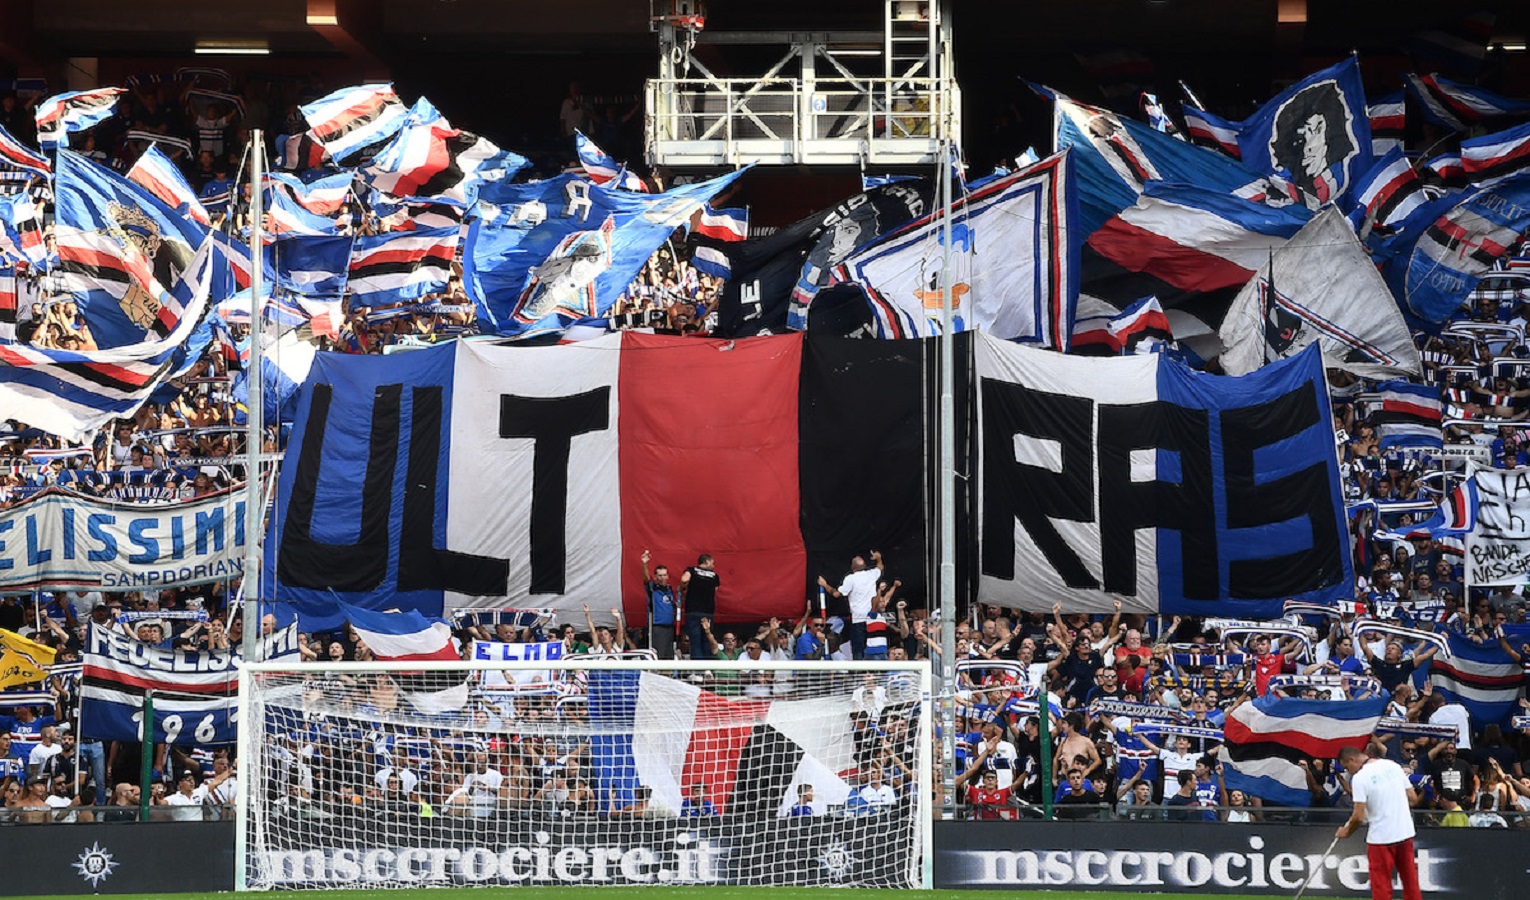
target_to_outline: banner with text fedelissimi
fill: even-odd
[[[1476,586],[1515,585],[1524,582],[1530,570],[1530,470],[1478,469],[1475,475],[1479,498],[1477,526],[1467,537],[1466,584]]]
[[[230,579],[242,574],[245,493],[238,489],[196,499],[161,505],[116,503],[61,491],[46,491],[0,513],[0,594],[79,587],[119,590],[156,589]]]

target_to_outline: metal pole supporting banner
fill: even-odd
[[[143,705],[140,777],[141,796],[140,801],[140,821],[149,822],[152,782],[152,767],[154,747],[153,700],[153,690],[145,690]]]
[[[941,315],[939,349],[939,445],[940,469],[938,494],[940,503],[938,558],[941,623],[941,694],[940,717],[942,760],[943,813],[946,818],[954,818],[956,806],[955,768],[955,741],[956,649],[955,494],[954,320],[951,259],[952,169],[952,144],[947,129],[949,125],[948,111],[942,108],[941,162],[937,169],[943,213],[941,275]]]
[[[251,301],[250,350],[246,381],[248,388],[246,440],[246,486],[244,567],[241,578],[243,619],[242,656],[247,661],[259,661],[261,536],[264,517],[263,495],[260,489],[263,445],[263,359],[262,336],[264,280],[263,261],[263,205],[264,151],[263,132],[257,129],[252,132],[250,143],[251,225],[250,251],[251,259]]]

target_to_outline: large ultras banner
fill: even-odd
[[[702,553],[713,554],[720,577],[719,620],[801,615],[815,577],[841,578],[851,556],[879,548],[910,596],[922,596],[925,579],[928,459],[924,427],[933,357],[918,343],[784,336],[731,341],[624,334],[566,346],[527,348],[463,342],[386,357],[319,354],[304,389],[281,478],[277,515],[266,546],[279,600],[294,602],[307,630],[337,624],[336,598],[373,609],[407,608],[440,615],[443,605],[547,607],[577,621],[588,603],[596,621],[607,621],[619,598],[631,622],[644,619],[639,556],[646,549],[676,577]],[[960,346],[977,346],[977,381],[958,384],[958,409],[982,399],[983,441],[962,443],[961,472],[973,472],[984,493],[979,517],[962,515],[957,556],[981,561],[980,598],[1011,606],[1109,608],[1108,589],[1143,610],[1278,614],[1283,597],[1331,597],[1346,584],[1336,463],[1319,358],[1308,354],[1238,380],[1199,375],[1169,360],[1080,360],[971,335]],[[1101,543],[1130,547],[1123,570]],[[1044,536],[1049,522],[1078,565]],[[1056,419],[1063,431],[1033,421],[1035,411]]]

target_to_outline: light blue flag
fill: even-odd
[[[653,254],[677,228],[684,227],[705,202],[722,192],[744,169],[702,183],[680,187],[660,194],[640,194],[603,188],[574,173],[530,184],[488,184],[480,195],[480,218],[470,226],[462,254],[464,287],[477,306],[480,326],[510,337],[561,331],[576,320],[605,314]]]

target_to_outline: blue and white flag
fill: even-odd
[[[43,208],[24,191],[13,194],[0,196],[0,257],[6,257],[13,261],[25,261],[41,268],[49,256],[44,234]]]
[[[1467,132],[1473,127],[1496,119],[1530,115],[1530,101],[1512,99],[1477,86],[1456,82],[1436,74],[1424,75],[1409,74],[1405,76],[1407,93],[1416,100],[1426,119],[1434,124],[1456,132]]]
[[[445,291],[451,275],[460,236],[460,228],[450,227],[356,237],[350,256],[349,277],[352,307],[387,305]]]
[[[1442,499],[1437,510],[1429,518],[1400,530],[1378,529],[1373,536],[1379,540],[1405,541],[1420,537],[1435,539],[1446,537],[1460,537],[1476,529],[1480,498],[1475,476],[1462,480]]]
[[[729,245],[747,240],[749,227],[748,223],[749,217],[747,208],[733,208],[715,209],[709,204],[704,204],[691,235],[692,251],[691,265],[702,273],[725,279],[731,276],[731,265],[727,250]]]
[[[1238,126],[1243,163],[1258,171],[1281,176],[1296,184],[1314,208],[1341,199],[1373,159],[1369,119],[1357,58],[1352,57],[1311,75],[1276,96]]]
[[[448,204],[467,209],[475,202],[481,185],[488,182],[507,181],[529,165],[529,161],[515,153],[501,149],[492,142],[477,135],[454,128],[423,96],[411,110],[406,125],[360,174],[376,190],[396,198],[410,198]]]
[[[1352,208],[1348,218],[1358,233],[1366,224],[1392,226],[1405,219],[1426,202],[1422,181],[1399,145],[1384,153],[1357,181],[1350,196]]]
[[[68,134],[89,128],[105,120],[113,114],[120,95],[126,92],[124,88],[112,87],[84,91],[68,92],[50,97],[39,104],[35,112],[38,139],[42,148],[47,149],[66,144]]]
[[[0,162],[11,167],[46,177],[51,174],[51,165],[45,157],[23,144],[3,128],[0,128]]]
[[[1139,102],[1143,112],[1147,118],[1149,124],[1154,130],[1183,140],[1177,127],[1164,110],[1157,96],[1149,92],[1143,92],[1139,98]]]
[[[1182,111],[1192,143],[1220,152],[1234,159],[1241,159],[1242,151],[1238,141],[1241,123],[1225,119],[1182,101]]]
[[[17,345],[0,345],[0,407],[5,413],[44,431],[75,441],[84,441],[112,419],[133,415],[175,367],[177,351],[195,329],[206,308],[208,271],[213,246],[208,240],[201,247],[171,291],[184,312],[174,330],[165,337],[113,349],[74,352]]]
[[[210,226],[211,218],[177,166],[154,145],[150,145],[127,173],[128,179],[148,191],[178,213],[189,217],[204,226]]]
[[[296,411],[297,392],[312,366],[317,351],[313,344],[298,339],[295,333],[290,332],[281,338],[263,345],[261,358],[263,414],[266,425],[293,422]],[[248,409],[250,371],[246,369],[235,376],[230,393],[240,409]],[[240,424],[245,415],[236,413],[235,424]]]
[[[309,133],[335,161],[343,163],[351,156],[368,147],[389,139],[404,126],[408,111],[397,97],[391,84],[370,84],[341,89],[299,108],[309,125]]]
[[[911,175],[866,175],[862,174],[862,191],[868,191],[877,187],[900,182],[921,180],[919,176]]]
[[[1227,790],[1240,790],[1274,805],[1308,807],[1313,797],[1302,764],[1317,759],[1333,759],[1345,748],[1364,749],[1386,709],[1388,697],[1342,700],[1304,700],[1269,694],[1244,702],[1229,712],[1224,725],[1226,759],[1222,770]]]
[[[306,209],[287,193],[279,191],[269,191],[268,195],[269,205],[266,210],[265,233],[266,238],[279,240],[293,236],[336,236],[339,232],[339,223],[335,218],[316,214]]]
[[[463,285],[478,307],[479,326],[510,337],[560,330],[577,319],[603,315],[624,291],[650,257],[677,228],[685,227],[704,202],[726,189],[745,169],[652,196],[602,188],[573,173],[531,184],[488,184],[480,194],[481,217],[469,227],[463,253]]]
[[[1381,382],[1368,397],[1367,420],[1375,427],[1380,450],[1407,447],[1438,448],[1443,445],[1443,404],[1438,385],[1419,384],[1401,380]]]
[[[1474,183],[1484,186],[1496,183],[1516,174],[1530,170],[1530,121],[1510,129],[1462,141],[1460,146],[1462,165],[1468,178]]]
[[[184,311],[171,287],[187,269],[207,231],[201,225],[173,210],[143,188],[71,151],[59,150],[55,182],[55,222],[61,287],[75,298],[100,348],[113,348],[139,343],[148,335],[166,336],[175,329]]]
[[[347,171],[305,182],[297,176],[280,172],[266,173],[266,193],[268,198],[274,193],[281,193],[288,199],[317,216],[332,218],[342,211],[352,192],[354,176]]]
[[[891,236],[854,254],[835,269],[835,281],[858,283],[866,293],[880,336],[889,338],[922,337],[939,333],[948,290],[955,330],[981,329],[997,336],[1065,351],[1072,337],[1082,233],[1074,224],[1078,209],[1074,191],[1070,151],[1065,150],[1042,162],[962,196],[950,207],[950,248],[944,245],[948,232],[944,209],[914,220]]]
[[[1398,298],[1413,315],[1426,322],[1440,323],[1462,306],[1483,275],[1491,271],[1498,260],[1504,258],[1530,226],[1530,173],[1524,173],[1471,193],[1458,202],[1447,201],[1448,210],[1415,232],[1410,248],[1393,256],[1384,271]],[[1420,210],[1434,210],[1431,205]]]
[[[1429,678],[1435,690],[1449,702],[1456,702],[1465,706],[1472,720],[1473,731],[1489,723],[1505,724],[1518,706],[1519,689],[1522,683],[1522,671],[1519,663],[1505,651],[1497,641],[1479,643],[1461,634],[1446,632],[1450,653],[1435,656],[1429,668]],[[1507,626],[1504,630],[1512,645],[1518,647],[1530,639],[1530,628]]]
[[[1376,98],[1367,107],[1367,115],[1371,128],[1373,153],[1379,157],[1389,153],[1393,148],[1403,148],[1406,129],[1406,106],[1405,91],[1399,90]]]
[[[577,153],[586,175],[594,184],[641,192],[647,192],[648,188],[641,178],[627,170],[625,164],[619,163],[581,132],[576,131],[575,136]]]

